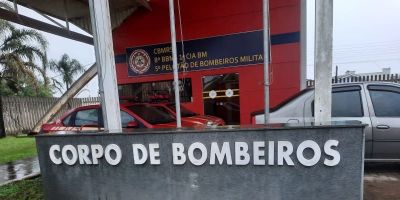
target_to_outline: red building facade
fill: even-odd
[[[184,52],[186,65],[181,65],[179,76],[181,80],[182,97],[184,106],[198,113],[217,115],[234,124],[250,124],[250,112],[263,109],[263,86],[262,29],[262,0],[206,0],[202,1],[180,0],[179,4],[175,0],[175,6],[177,38],[180,55]],[[114,46],[118,83],[120,87],[120,96],[150,95],[168,99],[171,90],[172,68],[169,61],[170,57],[170,30],[168,6],[168,0],[151,0],[150,4],[152,9],[140,8],[113,31]],[[300,0],[270,0],[271,63],[270,67],[271,95],[271,108],[300,90],[300,15],[301,11]],[[140,65],[144,61],[145,65],[135,69],[131,67],[137,58],[143,59],[138,61]],[[184,63],[182,57],[179,62]]]

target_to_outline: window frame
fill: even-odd
[[[71,123],[71,122],[74,118],[74,114],[76,113],[72,113],[63,118],[61,122],[63,126],[68,126],[66,127],[71,126],[72,126]],[[68,123],[65,123],[66,120],[68,120]]]
[[[332,115],[332,118],[358,118],[365,117],[365,110],[363,104],[362,90],[361,86],[357,86],[347,86],[333,87],[332,90],[332,98],[334,93],[345,92],[358,91],[359,93],[359,97],[361,108],[361,116],[334,116]],[[315,97],[311,102],[311,113],[312,117],[314,117],[315,101]],[[331,111],[332,112],[331,114],[333,114],[333,107]],[[332,107],[333,105],[333,98],[332,100]]]
[[[98,111],[102,109],[96,108],[87,108],[89,109],[84,109],[78,110],[75,112],[74,113],[71,119],[73,119],[73,120],[72,124],[70,121],[70,126],[75,127],[81,127],[84,125],[78,126],[76,124],[76,117],[78,112],[83,111],[92,110],[96,110],[98,115],[97,124],[98,126],[96,127],[104,127],[101,123],[100,117],[102,119],[102,118],[101,112]]]
[[[378,91],[391,92],[395,93],[400,94],[400,87],[389,85],[379,85],[371,84],[367,86],[368,92],[368,94],[372,108],[373,114],[374,117],[381,118],[396,118],[400,117],[400,116],[379,116],[376,114],[376,110],[375,107],[374,102],[371,96],[371,91]]]
[[[140,123],[137,119],[126,111],[125,111],[121,109],[120,110],[121,123],[121,127],[124,128],[128,128],[128,126],[124,127],[123,125],[124,125],[122,120],[123,118],[122,117],[122,113],[124,113],[134,119],[132,120],[134,121],[139,124],[138,125],[139,126],[140,126],[139,123]],[[128,123],[131,122],[130,120]]]

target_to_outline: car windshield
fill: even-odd
[[[128,109],[130,110],[146,121],[151,124],[160,124],[173,122],[176,120],[167,113],[162,111],[151,106],[145,105],[132,105],[134,106],[129,106]]]
[[[191,111],[187,109],[182,106],[181,107],[181,116],[184,117],[192,117],[198,115],[198,114]],[[175,104],[170,104],[166,106],[168,107],[175,112],[176,108],[175,109]]]

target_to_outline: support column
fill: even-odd
[[[108,0],[89,0],[90,13],[91,19],[95,50],[96,60],[98,68],[99,86],[102,109],[105,131],[112,132],[122,132],[121,123],[119,101],[115,65],[111,27],[109,7],[109,4]]]
[[[181,122],[180,101],[179,87],[178,72],[177,54],[176,39],[175,19],[174,6],[174,0],[169,0],[169,5],[170,23],[171,39],[172,49],[173,69],[173,75],[174,79],[173,83],[174,87],[175,103],[176,112],[177,128],[181,128]]]
[[[264,124],[268,124],[269,122],[270,117],[269,113],[270,101],[270,91],[269,93],[270,86],[269,71],[270,51],[270,44],[269,23],[269,0],[263,0],[263,35],[264,61],[264,113],[265,117],[264,120]]]
[[[316,13],[315,20],[316,18],[315,31],[315,104],[314,108],[315,124],[317,125],[321,125],[327,122],[331,121],[332,89],[332,57],[333,23],[333,0],[316,0]]]
[[[307,74],[307,0],[301,0],[301,15],[300,19],[301,23],[300,32],[300,89],[302,90],[306,88]]]

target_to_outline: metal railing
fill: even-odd
[[[337,80],[334,76],[332,79],[332,83],[344,83],[363,82],[375,82],[373,81],[389,82],[400,83],[400,75],[398,74],[378,74],[374,75],[363,75],[359,76],[355,75],[350,77],[338,77]],[[307,80],[306,82],[306,86],[309,87],[313,87],[315,83],[314,80]]]

